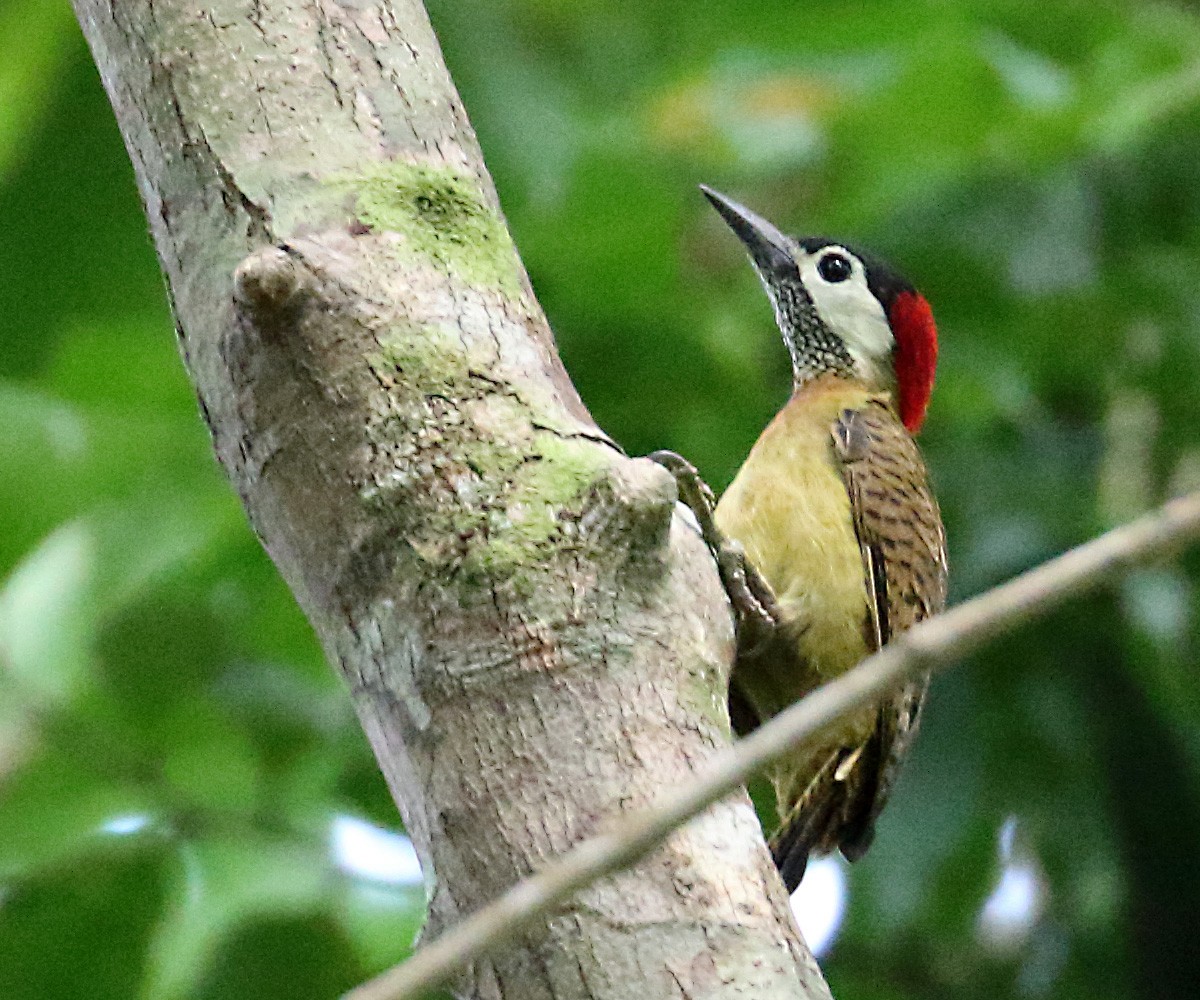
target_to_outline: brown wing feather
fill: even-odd
[[[868,609],[867,640],[875,649],[918,622],[943,609],[946,600],[947,570],[944,531],[937,505],[929,486],[925,465],[915,442],[886,404],[879,400],[861,409],[844,411],[833,429],[834,445],[841,462],[871,601]],[[904,686],[880,706],[877,727],[855,766],[857,793],[840,838],[841,851],[852,861],[863,854],[870,845],[876,818],[886,803],[899,766],[914,738],[928,685],[928,676]]]
[[[878,400],[861,409],[843,411],[833,430],[835,451],[840,458],[856,531],[864,553],[864,571],[871,573],[867,550],[882,558],[883,572],[870,574],[885,583],[882,606],[873,610],[888,623],[883,642],[945,607],[947,570],[944,533],[939,511],[929,486],[925,466],[917,445],[886,404]]]

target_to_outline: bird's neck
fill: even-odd
[[[874,392],[890,392],[894,390],[894,378],[886,368],[855,359],[849,354],[840,340],[810,340],[799,344],[785,337],[791,357],[794,393],[813,381],[831,376],[857,382]]]
[[[791,357],[793,378],[793,395],[798,394],[818,381],[838,380],[852,382],[873,394],[895,395],[895,381],[891,372],[882,366],[854,362],[841,340],[827,339],[809,339],[801,343],[785,336]]]
[[[793,391],[797,390],[816,379],[829,375],[851,378],[857,378],[854,362],[841,340],[818,331],[797,331],[783,336],[790,355],[793,374]]]

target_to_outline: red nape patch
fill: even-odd
[[[889,320],[895,340],[894,363],[897,379],[899,409],[902,422],[911,433],[916,433],[923,423],[932,392],[938,352],[936,328],[931,308],[928,303],[919,293],[904,291],[896,295],[890,309]]]

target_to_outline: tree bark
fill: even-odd
[[[74,0],[132,159],[173,305],[179,341],[217,451],[262,540],[343,676],[422,862],[429,892],[431,936],[622,813],[683,782],[730,738],[724,695],[732,651],[731,615],[703,542],[676,513],[672,479],[649,461],[628,458],[594,425],[571,385],[503,222],[495,193],[421,4],[410,0]],[[590,886],[502,953],[476,963],[456,989],[460,997],[554,1000],[829,996],[794,924],[745,794],[715,805],[633,869]]]

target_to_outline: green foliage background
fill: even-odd
[[[955,598],[962,599],[1200,480],[1200,12],[1185,3],[914,0],[841,4],[642,0],[433,0],[430,10],[567,364],[596,419],[634,454],[665,446],[686,453],[720,487],[787,393],[787,367],[764,300],[735,243],[694,189],[699,180],[723,188],[794,231],[836,233],[868,244],[901,266],[936,305],[944,359],[924,441],[949,525]],[[65,3],[0,0],[0,996],[7,998],[327,998],[402,957],[421,918],[422,890],[347,872],[330,853],[331,823],[340,815],[395,829],[397,817],[343,692],[217,470],[182,369],[127,161],[94,70]],[[1200,979],[1195,930],[1200,881],[1200,673],[1197,669],[1197,557],[1140,572],[1112,595],[1073,606],[938,680],[921,741],[871,854],[851,871],[848,918],[824,965],[841,1000],[997,997],[1188,997]],[[1008,861],[1042,889],[1038,917],[1003,940],[980,933],[980,911]],[[1014,816],[1016,833],[1002,853],[997,832]]]

